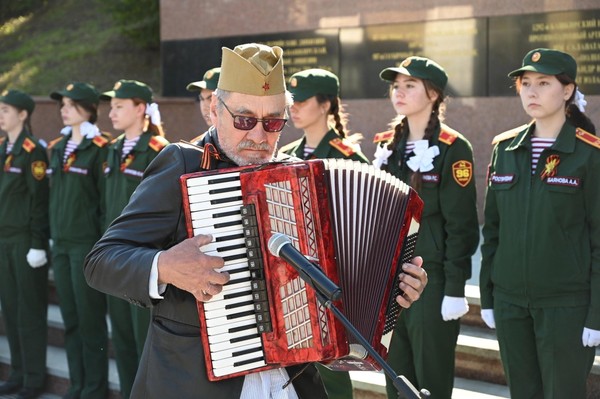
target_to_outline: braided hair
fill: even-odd
[[[444,117],[445,107],[443,91],[427,79],[422,79],[427,95],[432,91],[436,92],[438,95],[432,107],[432,111],[427,125],[423,139],[429,142],[434,133],[439,130]],[[397,116],[391,123],[394,130],[394,137],[388,145],[387,150],[394,151],[401,139],[409,134],[409,125],[406,116]],[[410,181],[410,186],[419,191],[421,187],[422,180],[421,171],[411,172]],[[390,96],[392,90],[392,86],[390,86]]]
[[[349,135],[349,131],[347,126],[348,118],[348,114],[346,113],[339,97],[335,95],[328,95],[319,93],[315,95],[318,104],[322,104],[329,101],[330,105],[329,109],[327,112],[331,117],[327,118],[333,122],[334,129],[339,136],[343,139],[346,138],[356,143],[362,139],[362,135],[357,133],[358,134]]]
[[[147,115],[146,114],[143,128],[143,132],[148,131],[153,135],[157,135],[163,137],[165,136],[165,133],[161,124],[160,126],[153,124],[149,116]],[[131,98],[135,106],[142,104],[146,105],[147,103],[145,101],[140,98]]]

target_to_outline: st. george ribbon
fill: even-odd
[[[320,293],[328,299],[335,302],[341,295],[341,289],[326,276],[321,269],[312,263],[299,251],[293,246],[289,237],[281,233],[274,233],[269,240],[268,244],[268,248],[273,256],[280,257],[293,267],[300,274],[301,278],[307,282],[316,292]]]
[[[323,305],[333,312],[336,317],[340,320],[345,327],[359,342],[365,349],[379,364],[382,368],[384,372],[392,381],[399,394],[399,398],[402,397],[409,399],[423,399],[430,398],[429,390],[423,389],[419,392],[406,377],[397,374],[373,348],[369,343],[350,322],[332,303],[341,296],[341,289],[324,274],[321,269],[311,262],[299,251],[293,246],[289,237],[281,233],[274,233],[269,240],[268,244],[268,248],[272,255],[282,258],[298,272],[301,278],[315,290]]]

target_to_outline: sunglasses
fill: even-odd
[[[243,130],[250,130],[254,128],[260,120],[262,123],[263,128],[266,132],[275,133],[280,132],[285,126],[287,119],[271,118],[260,119],[255,117],[236,115],[231,111],[223,101],[219,98],[218,100],[221,102],[227,111],[231,116],[233,120],[233,124],[236,129]]]

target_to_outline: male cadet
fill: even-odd
[[[127,206],[88,255],[85,267],[86,280],[95,288],[143,306],[152,306],[152,320],[141,363],[132,392],[131,398],[191,398],[204,397],[213,399],[286,398],[327,398],[318,374],[313,364],[273,369],[215,382],[208,382],[204,359],[196,301],[207,301],[220,292],[229,279],[228,273],[215,271],[223,266],[224,259],[204,254],[201,248],[212,241],[212,235],[201,235],[186,239],[187,235],[179,176],[203,169],[218,169],[251,164],[262,164],[273,160],[281,129],[285,126],[286,109],[292,101],[285,87],[281,48],[251,43],[238,46],[233,50],[223,48],[221,75],[210,105],[210,113],[214,123],[197,146],[181,143],[168,145],[147,169],[144,178]],[[426,283],[426,274],[418,266],[408,264],[401,285],[409,298],[397,298],[401,305],[407,307],[418,298]]]
[[[203,76],[203,80],[189,83],[186,88],[189,92],[199,92],[198,99],[199,97],[199,107],[202,115],[208,127],[212,126],[212,122],[210,116],[210,106],[213,93],[217,86],[219,79],[221,68],[218,67],[207,70]]]

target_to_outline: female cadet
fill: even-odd
[[[114,129],[125,132],[112,142],[108,150],[107,166],[105,170],[106,180],[106,210],[105,229],[119,215],[128,202],[131,195],[140,182],[145,168],[168,143],[164,137],[158,105],[154,102],[151,88],[144,83],[133,80],[118,80],[111,91],[105,92],[100,96],[101,100],[109,100],[111,107],[109,115]],[[111,337],[115,348],[116,360],[120,383],[121,395],[124,399],[129,398],[145,341],[150,320],[149,310],[132,304],[120,298],[108,296],[108,308],[111,321]]]
[[[569,55],[560,51],[540,48],[527,53],[520,68],[508,74],[516,80],[516,89],[526,113],[534,119],[531,123],[496,136],[488,174],[480,281],[482,317],[490,328],[496,327],[502,361],[513,398],[584,398],[587,378],[594,359],[594,346],[600,345],[600,184],[600,145],[593,125],[579,108],[584,102],[575,82],[577,70],[576,61]]]
[[[380,74],[381,79],[391,82],[390,98],[398,116],[392,123],[395,129],[376,135],[375,140],[379,144],[375,156],[374,165],[390,172],[415,188],[425,203],[415,252],[422,255],[429,278],[429,285],[421,300],[410,309],[401,313],[392,338],[388,361],[393,368],[421,388],[427,388],[434,398],[450,398],[453,390],[455,349],[459,330],[459,318],[469,310],[463,287],[471,272],[471,257],[476,250],[479,238],[479,228],[477,219],[475,183],[473,177],[473,157],[471,145],[464,136],[441,123],[444,107],[444,92],[447,82],[447,75],[442,67],[430,59],[413,56],[404,60],[400,67],[384,69]],[[387,380],[388,398],[398,398],[392,383]]]
[[[31,134],[30,120],[35,104],[30,96],[18,90],[8,90],[0,95],[0,129],[7,133],[7,137],[0,139],[0,197],[0,282],[0,300],[11,357],[11,369],[7,382],[0,386],[0,395],[19,392],[17,398],[35,398],[43,391],[46,369],[48,278],[47,258],[46,254],[49,230],[48,221],[48,180],[46,176],[47,158],[45,149]]]
[[[326,158],[344,158],[367,163],[367,158],[361,153],[356,138],[361,136],[356,134],[351,138],[346,138],[345,125],[346,119],[339,96],[339,81],[336,75],[328,71],[320,69],[309,69],[297,73],[291,76],[288,89],[293,95],[294,102],[290,109],[290,113],[295,127],[303,130],[304,134],[302,138],[281,148],[280,152],[303,159]],[[318,369],[330,399],[345,398],[351,398],[353,394],[351,381],[348,372],[332,371],[323,366],[318,365]]]
[[[60,103],[60,112],[65,127],[61,132],[62,136],[52,141],[49,146],[51,150],[50,161],[51,180],[50,199],[50,221],[53,255],[52,260],[56,287],[65,328],[65,341],[71,384],[67,397],[74,398],[106,398],[108,386],[108,373],[106,303],[105,295],[89,287],[84,279],[83,270],[84,258],[101,235],[105,213],[103,164],[106,160],[108,139],[103,136],[96,125],[99,94],[93,86],[86,83],[74,82],[62,90],[51,93],[50,97]]]

